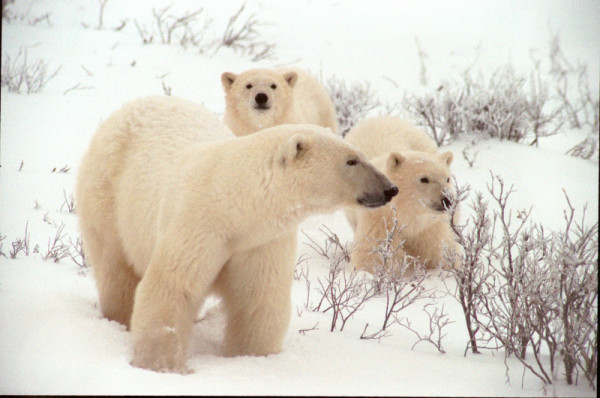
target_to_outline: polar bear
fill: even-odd
[[[76,204],[85,252],[93,268],[102,312],[107,318],[131,326],[134,347],[133,366],[160,371],[186,373],[186,350],[196,315],[206,295],[214,293],[222,296],[227,319],[224,341],[224,355],[265,355],[279,352],[290,318],[290,291],[294,271],[297,225],[310,214],[332,211],[342,206],[377,207],[388,202],[398,191],[386,177],[367,162],[364,154],[326,129],[312,125],[281,125],[238,139],[212,114],[202,107],[185,100],[169,97],[151,97],[131,102],[113,114],[99,126],[81,163],[76,184]]]
[[[220,76],[225,93],[226,107],[223,121],[236,135],[241,136],[253,133],[259,130],[281,124],[308,123],[330,128],[337,135],[338,128],[335,110],[331,98],[325,89],[314,77],[299,69],[251,69],[237,75],[227,71]]]
[[[407,121],[390,116],[368,118],[354,127],[346,136],[346,140],[365,152],[375,167],[386,175],[399,189],[400,193],[386,206],[369,212],[358,209],[346,210],[347,217],[355,231],[355,250],[351,257],[351,263],[355,269],[364,269],[373,273],[382,262],[380,256],[375,250],[385,238],[390,240],[393,251],[397,249],[395,259],[398,263],[411,258],[416,258],[428,268],[433,268],[444,264],[443,250],[445,246],[459,255],[461,248],[455,241],[455,236],[449,224],[449,216],[446,210],[451,204],[448,194],[452,189],[450,181],[451,175],[450,166],[454,156],[450,150],[439,154],[436,144],[422,131]]]

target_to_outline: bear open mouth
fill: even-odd
[[[254,109],[261,111],[265,111],[270,109],[270,105],[264,104],[255,104],[254,107]]]

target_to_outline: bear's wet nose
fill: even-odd
[[[384,191],[384,195],[386,199],[387,202],[389,202],[393,197],[397,195],[399,191],[397,187],[392,185],[392,186]]]
[[[255,100],[257,104],[265,104],[268,100],[268,96],[264,93],[259,93],[255,96]]]

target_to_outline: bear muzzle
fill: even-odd
[[[453,204],[453,203],[452,199],[447,196],[444,195],[441,200],[441,201],[437,203],[432,206],[433,209],[437,211],[442,212],[448,211]]]
[[[271,106],[269,102],[269,98],[267,94],[261,92],[261,93],[256,94],[254,101],[255,101],[254,108],[258,110],[266,110],[270,109]]]
[[[377,194],[371,193],[365,193],[356,200],[361,205],[368,208],[374,208],[382,206],[386,204],[391,201],[393,197],[397,195],[399,191],[395,185],[391,185],[382,192]]]

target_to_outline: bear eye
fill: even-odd
[[[247,84],[246,87],[247,89],[251,89],[253,87],[252,84]]]
[[[423,183],[429,183],[429,179],[426,177],[424,177],[420,179],[420,182]]]
[[[447,178],[447,183],[451,182],[450,181],[450,178]]]
[[[272,88],[270,89],[274,89],[273,90],[277,88],[277,85],[276,84],[272,84],[270,87]]]
[[[357,165],[358,161],[355,159],[350,159],[346,161],[347,165],[352,166],[353,166]]]

